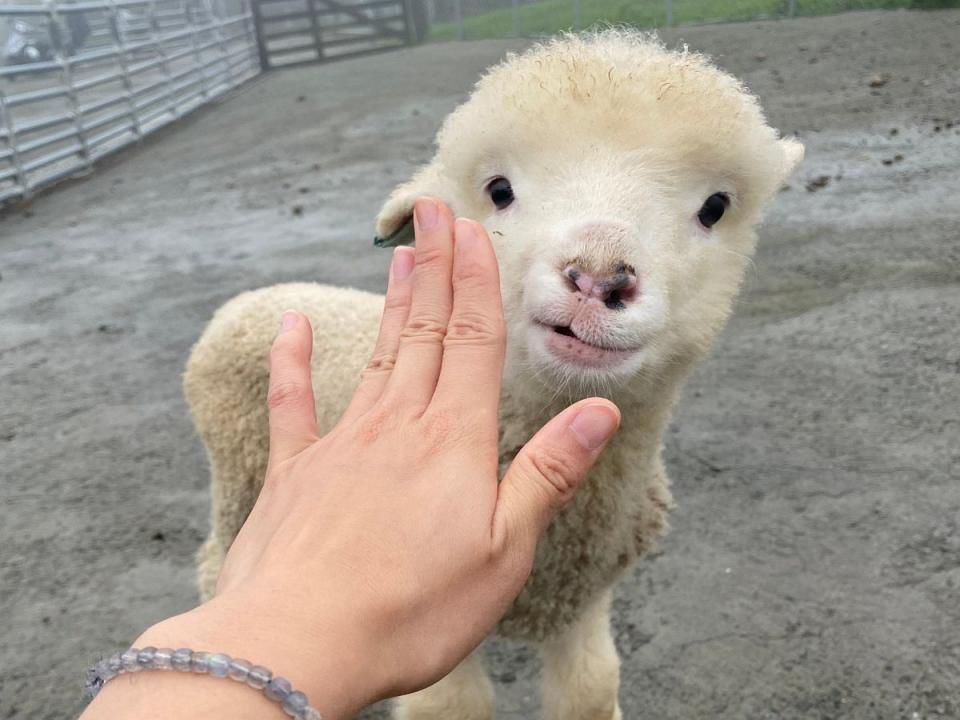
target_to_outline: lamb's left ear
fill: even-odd
[[[781,183],[785,182],[794,172],[803,160],[805,152],[804,145],[794,138],[786,138],[778,141],[780,147],[783,155],[783,162],[781,174]]]
[[[441,199],[455,210],[450,194],[451,186],[445,179],[440,165],[435,161],[419,170],[409,181],[400,185],[393,190],[378,215],[376,222],[376,235],[373,243],[380,247],[389,247],[406,244],[412,244],[414,240],[413,207],[416,200],[421,197],[432,196]]]

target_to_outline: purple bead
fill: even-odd
[[[148,669],[152,668],[153,664],[154,655],[156,651],[155,647],[150,646],[139,650],[137,662],[142,669]]]
[[[228,675],[231,679],[239,681],[246,681],[252,666],[250,662],[246,660],[233,658],[230,662]]]
[[[282,706],[283,710],[292,717],[298,718],[303,711],[308,707],[308,700],[305,694],[299,691],[292,691],[287,696]]]
[[[114,678],[120,673],[120,669],[114,669],[114,666],[108,658],[101,661],[101,672],[105,681]]]
[[[99,681],[101,685],[116,676],[117,673],[111,671],[106,660],[102,659],[96,663],[93,669],[96,677]]]
[[[215,677],[222,678],[227,676],[230,665],[230,657],[224,654],[214,653],[208,654],[208,665],[210,675]]]
[[[315,709],[311,707],[307,707],[297,716],[297,720],[322,720],[320,713]]]
[[[249,672],[246,681],[249,686],[255,689],[263,689],[270,681],[272,677],[272,672],[268,669],[262,666],[253,666]]]
[[[159,648],[154,653],[154,668],[162,670],[168,670],[172,668],[172,662],[173,650],[169,648]]]
[[[105,679],[101,676],[97,666],[96,665],[87,669],[87,675],[85,683],[85,690],[88,696],[92,698],[96,696],[102,688],[105,683]]]
[[[107,666],[114,675],[119,674],[123,669],[122,654],[118,652],[110,656],[107,660]]]
[[[173,653],[172,660],[172,665],[173,669],[183,672],[189,672],[191,668],[191,659],[192,651],[188,648],[180,648]]]
[[[201,674],[209,672],[209,653],[201,651],[191,653],[191,658],[190,669],[195,673]]]
[[[127,672],[137,672],[140,668],[138,661],[138,651],[134,648],[130,648],[121,655],[121,659],[124,671]]]
[[[282,677],[275,677],[269,682],[264,691],[267,698],[275,702],[284,703],[292,690],[290,682],[286,679]]]

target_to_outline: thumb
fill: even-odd
[[[518,542],[529,543],[531,554],[537,541],[554,517],[570,500],[589,470],[619,427],[621,413],[613,403],[599,398],[592,398],[578,402],[553,418],[520,450],[499,486],[494,522],[495,537],[507,544]]]

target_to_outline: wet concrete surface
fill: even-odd
[[[621,584],[616,601],[616,634],[623,658],[622,702],[626,719],[767,718],[960,718],[960,172],[960,11],[878,13],[681,29],[663,35],[714,55],[760,95],[774,124],[807,142],[808,161],[773,206],[738,310],[713,355],[689,383],[665,447],[677,502],[671,536]],[[462,99],[480,70],[522,41],[438,45],[268,75],[80,180],[7,212],[0,225],[0,718],[60,719],[80,711],[83,668],[94,655],[127,644],[144,626],[194,604],[193,554],[207,532],[206,462],[180,396],[179,377],[190,346],[217,305],[242,290],[285,280],[307,280],[382,289],[388,257],[371,246],[372,219],[387,191],[431,155],[430,140],[442,117]],[[489,649],[502,718],[537,717],[537,660],[527,648],[494,642]]]

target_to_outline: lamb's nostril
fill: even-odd
[[[625,308],[626,306],[622,300],[619,291],[612,291],[604,301],[607,308],[613,310],[620,310]]]
[[[569,265],[563,270],[563,275],[568,282],[571,291],[583,293],[585,295],[589,295],[594,285],[592,277],[583,273],[579,268],[574,265]]]
[[[619,265],[614,275],[607,280],[598,284],[597,288],[606,306],[612,310],[620,310],[625,308],[626,304],[635,300],[638,292],[638,285],[636,276],[631,267],[624,265]]]
[[[609,310],[620,310],[625,308],[626,304],[636,299],[637,293],[637,280],[635,272],[631,266],[621,263],[616,266],[611,274],[603,277],[595,277],[583,272],[577,265],[567,265],[562,272],[572,292],[578,293],[578,301],[594,298],[602,301]]]

